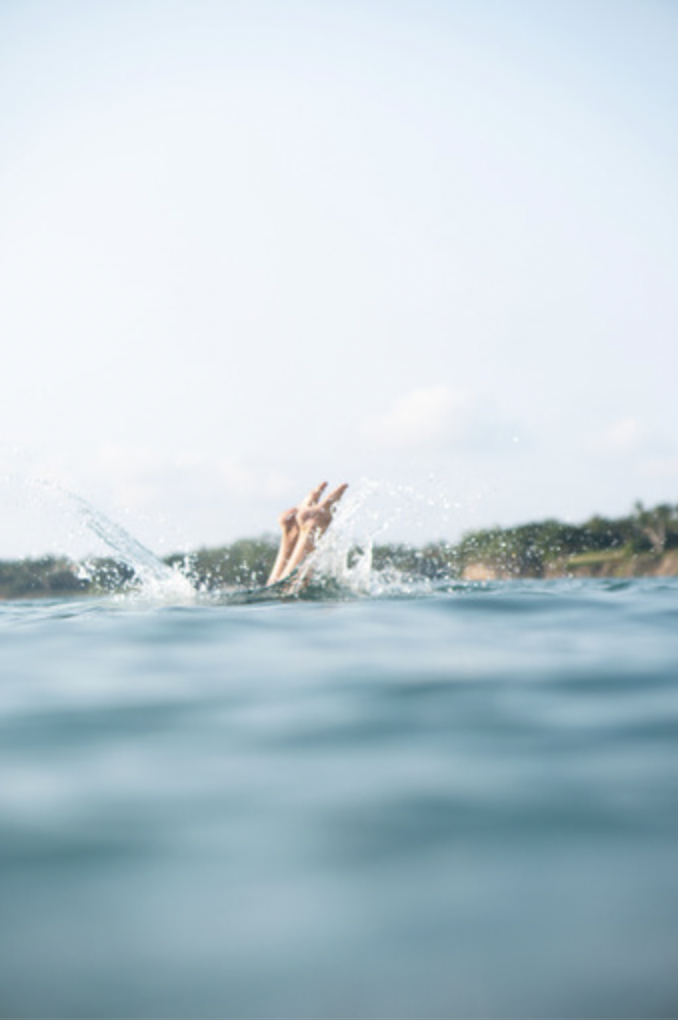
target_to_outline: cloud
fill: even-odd
[[[643,472],[646,476],[660,478],[678,479],[678,452],[671,456],[661,456],[649,458],[643,465]]]
[[[647,437],[646,429],[638,418],[634,416],[629,416],[613,422],[600,432],[592,437],[591,448],[598,453],[610,456],[623,456],[638,452],[644,444]]]
[[[145,448],[108,445],[100,449],[94,465],[94,472],[100,478],[107,477],[117,502],[136,510],[143,510],[161,500],[172,506],[190,506],[208,501],[219,504],[226,500],[249,501],[282,497],[290,485],[289,480],[276,468],[259,471],[256,466],[243,464],[237,457],[223,457],[215,459],[197,451],[179,451],[172,456]]]
[[[678,444],[673,437],[661,434],[649,429],[634,415],[613,422],[605,429],[593,436],[590,442],[590,448],[597,454],[619,459],[633,457],[634,468],[645,478],[676,480],[678,476]]]
[[[412,390],[395,401],[391,408],[383,414],[371,416],[364,422],[363,432],[369,442],[377,448],[412,449],[428,448],[458,441],[465,434],[468,423],[468,412],[471,402],[470,394],[454,390],[445,383]]]

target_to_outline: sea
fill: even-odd
[[[194,593],[161,572],[133,590],[94,597],[0,602],[0,1015],[7,1018],[220,1018],[675,1017],[678,1013],[678,578],[399,582],[393,577],[362,585],[314,584],[297,595],[265,591]]]

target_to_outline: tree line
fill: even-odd
[[[467,532],[458,543],[434,542],[418,547],[402,544],[377,544],[372,551],[373,568],[382,571],[391,569],[411,578],[460,578],[474,565],[481,564],[502,576],[541,577],[548,573],[567,573],[569,568],[594,559],[644,557],[649,562],[678,547],[678,504],[662,504],[648,509],[638,501],[629,515],[614,519],[595,515],[579,526],[552,519],[507,528],[495,527]],[[0,598],[42,598],[99,594],[117,590],[135,582],[134,569],[109,557],[78,563],[63,557],[47,556],[41,558],[0,562]],[[172,553],[164,562],[187,572],[199,591],[264,585],[276,556],[278,542],[272,535],[255,539],[244,539],[216,548],[204,548],[190,554]]]
[[[678,548],[678,505],[662,504],[650,509],[637,502],[629,515],[614,519],[596,515],[580,525],[563,523],[553,519],[509,528],[492,528],[469,533],[451,550],[451,559],[461,572],[472,563],[483,562],[515,576],[539,577],[549,570],[565,570],[588,557],[591,563],[597,553],[600,560],[613,555],[617,558],[651,555],[658,558],[669,550]]]

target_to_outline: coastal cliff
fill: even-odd
[[[678,576],[678,549],[659,554],[649,553],[621,553],[617,552],[582,554],[545,563],[539,573],[521,571],[511,567],[480,561],[468,563],[464,568],[461,575],[463,580],[474,581],[498,580],[519,577],[538,577],[548,578],[587,577],[612,578]]]

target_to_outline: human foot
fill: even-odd
[[[324,490],[325,486],[320,487],[316,498],[306,506],[300,506],[296,517],[299,532],[296,544],[293,552],[285,567],[285,576],[301,564],[315,549],[319,540],[330,525],[337,505],[347,488],[348,484],[342,484],[320,501],[320,496]]]
[[[297,517],[299,531],[304,532],[312,532],[317,539],[325,532],[331,523],[335,508],[348,486],[345,482],[332,491],[324,500],[319,501],[319,497],[306,506],[300,507]],[[326,482],[321,491],[326,487]]]
[[[275,563],[268,580],[267,584],[272,584],[289,572],[288,561],[295,550],[301,532],[300,516],[317,505],[323,493],[327,486],[327,482],[323,482],[310,491],[306,497],[296,506],[284,512],[279,516],[278,521],[282,534],[280,547]]]

